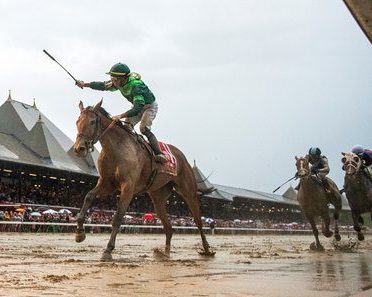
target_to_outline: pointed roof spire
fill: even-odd
[[[37,99],[33,98],[33,108],[37,109],[38,110],[37,106],[36,105],[36,100]],[[39,116],[40,118],[40,113]]]
[[[194,163],[193,167],[196,167],[196,160],[194,158]]]
[[[9,90],[9,94],[7,100],[8,101],[12,100],[11,94],[11,90]]]

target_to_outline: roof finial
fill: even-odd
[[[12,100],[11,94],[11,90],[9,90],[9,94],[7,100],[8,101]]]
[[[194,167],[196,167],[196,160],[194,158]]]
[[[37,109],[38,110],[37,106],[36,105],[36,100],[37,99],[33,98],[33,108]]]

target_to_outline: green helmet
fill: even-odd
[[[129,67],[125,64],[121,63],[117,63],[111,67],[110,71],[106,73],[112,76],[125,76],[129,74],[130,72],[130,71]]]

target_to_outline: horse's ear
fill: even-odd
[[[84,109],[83,103],[80,99],[79,106],[80,111],[83,111]]]
[[[296,161],[298,161],[298,157],[296,155],[295,157]]]
[[[346,154],[345,152],[341,152],[341,153],[344,157]]]
[[[96,110],[101,107],[103,101],[103,97],[94,107],[93,109]]]

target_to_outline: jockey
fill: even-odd
[[[322,179],[324,179],[329,172],[330,170],[327,158],[323,155],[321,155],[321,150],[317,147],[313,147],[309,149],[308,158],[309,158],[309,162],[312,166],[311,167],[311,174],[316,175]]]
[[[109,81],[101,82],[94,82],[86,83],[83,81],[77,81],[76,84],[79,88],[89,87],[96,90],[107,91],[115,91],[119,90],[126,99],[133,104],[132,108],[124,113],[111,117],[115,121],[119,121],[123,118],[127,118],[125,125],[130,128],[140,122],[140,132],[146,136],[155,154],[155,161],[162,163],[166,163],[168,160],[160,149],[158,141],[154,134],[151,131],[151,125],[156,116],[158,109],[158,105],[152,92],[141,79],[140,75],[136,73],[131,73],[129,68],[126,64],[118,63],[111,67],[110,71],[105,74],[110,74],[111,78]]]
[[[356,154],[362,161],[363,166],[363,170],[371,180],[372,178],[372,151],[368,149],[364,149],[363,147],[359,145],[355,145],[352,149],[352,153]]]
[[[330,185],[326,177],[330,171],[327,158],[323,155],[321,155],[321,150],[317,147],[311,147],[307,156],[309,161],[311,165],[310,171],[311,175],[314,175],[319,178],[327,194],[330,194],[332,190]],[[295,189],[299,191],[299,184]]]

